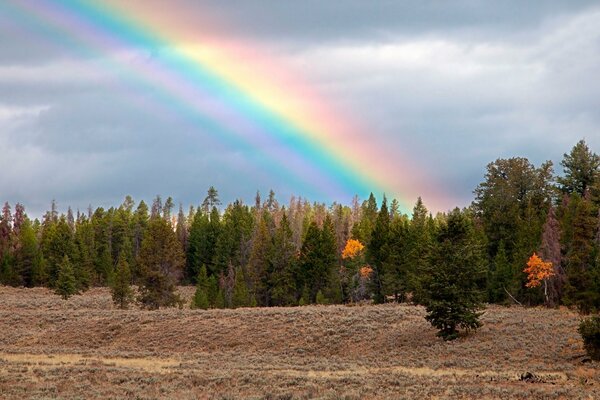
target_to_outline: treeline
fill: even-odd
[[[380,303],[387,301],[411,301],[432,306],[454,298],[474,304],[480,301],[576,306],[585,313],[600,309],[600,158],[581,140],[561,161],[564,172],[557,177],[550,161],[537,167],[524,158],[499,159],[488,165],[484,181],[477,186],[473,203],[466,209],[432,215],[419,198],[410,216],[400,212],[397,200],[377,202],[373,195],[361,203],[356,197],[351,205],[310,203],[302,198],[292,198],[285,206],[280,204],[272,191],[264,201],[258,194],[252,206],[237,201],[222,207],[217,191],[211,187],[201,205],[175,211],[173,200],[156,197],[149,207],[143,200],[136,205],[129,195],[119,207],[58,214],[55,202],[41,220],[29,220],[22,205],[4,205],[0,222],[0,282],[12,286],[46,286],[68,294],[83,291],[92,286],[110,286],[125,299],[130,298],[129,284],[140,287],[138,299],[149,308],[178,304],[173,288],[177,284],[193,284],[197,286],[193,307],[287,306],[315,303],[339,303],[370,300]],[[552,264],[553,274],[538,288],[528,287],[524,269],[533,252]]]

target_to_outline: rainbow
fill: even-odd
[[[357,120],[334,109],[332,103],[316,92],[288,66],[278,62],[255,44],[245,42],[231,43],[184,22],[186,17],[182,10],[165,10],[163,2],[115,2],[23,0],[3,3],[0,7],[22,22],[37,29],[44,40],[54,41],[85,56],[102,57],[105,67],[115,71],[130,89],[150,89],[157,94],[154,104],[143,103],[159,116],[162,107],[169,107],[186,118],[192,128],[198,126],[210,131],[224,144],[251,151],[261,158],[264,167],[296,188],[317,190],[330,198],[348,198],[356,193],[363,198],[370,192],[385,193],[398,199],[404,212],[409,211],[419,193],[434,200],[444,197],[426,184],[429,180],[413,166],[413,161],[396,149],[392,154],[384,145],[375,143]],[[150,58],[127,57],[133,50],[150,52]]]

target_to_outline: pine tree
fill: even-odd
[[[563,193],[570,194],[575,193],[583,198],[589,190],[594,187],[600,178],[600,156],[591,152],[584,139],[580,140],[572,149],[569,154],[564,154],[564,158],[561,162],[564,172],[564,176],[557,179],[560,188]]]
[[[221,308],[225,306],[218,307],[218,298],[220,290],[217,278],[215,275],[211,275],[208,279],[207,290],[207,299],[210,307]],[[224,298],[223,301],[224,303]]]
[[[513,270],[511,264],[508,259],[504,246],[504,242],[500,242],[497,253],[492,263],[492,267],[489,272],[490,276],[488,279],[488,300],[492,303],[500,303],[506,301],[509,293],[513,292],[514,276]]]
[[[130,285],[132,277],[129,265],[124,254],[122,254],[119,259],[111,289],[112,298],[115,305],[122,309],[127,309],[129,305],[133,300],[133,292]]]
[[[55,292],[59,295],[65,300],[77,293],[77,286],[74,271],[71,263],[68,256],[64,254],[62,261],[58,267],[58,275],[57,279],[55,283]]]
[[[210,284],[207,275],[206,267],[203,265],[200,270],[197,279],[196,289],[191,305],[191,309],[208,309],[210,305],[209,300],[209,286]]]
[[[15,253],[15,268],[16,272],[19,277],[19,283],[27,287],[31,287],[35,284],[34,274],[41,260],[35,233],[30,220],[26,217],[20,225],[18,236],[18,246]]]
[[[430,250],[432,239],[432,233],[431,225],[428,221],[428,211],[420,196],[413,209],[412,217],[408,231],[408,238],[406,248],[406,261],[407,287],[408,291],[412,292],[412,300],[417,303],[421,303],[421,279],[429,262]]]
[[[296,268],[297,263],[295,246],[293,240],[293,234],[285,213],[275,233],[269,255],[269,261],[272,272],[270,279],[272,305],[287,306],[296,304],[298,293],[297,294],[296,277],[297,273]]]
[[[170,224],[162,218],[155,217],[150,220],[140,251],[139,262],[142,272],[142,281],[140,301],[146,308],[155,309],[166,306],[173,306],[179,304],[180,300],[175,291],[175,285],[182,274],[184,263],[184,255],[177,237]]]
[[[407,263],[407,258],[409,234],[409,222],[406,216],[395,216],[390,224],[387,248],[387,260],[383,265],[384,273],[382,281],[385,292],[394,295],[395,301],[404,301],[406,295],[409,290],[409,269]]]
[[[252,242],[252,246],[247,267],[247,276],[251,292],[261,306],[268,306],[270,301],[270,285],[269,256],[272,244],[269,228],[271,222],[269,214],[264,210],[262,214],[259,218],[258,224],[255,229]]]
[[[208,214],[212,208],[221,205],[221,203],[218,196],[218,191],[212,186],[210,186],[207,192],[207,195],[202,204],[201,207],[204,212]]]
[[[373,268],[373,273],[371,278],[373,294],[373,299],[376,304],[384,303],[385,299],[385,295],[383,291],[384,270],[383,267],[387,261],[389,248],[388,244],[389,238],[390,215],[387,206],[387,200],[384,195],[380,210],[378,214],[374,228],[372,232],[371,239],[367,247],[367,258],[371,267]]]
[[[431,259],[431,263],[426,270],[426,277],[423,282],[424,296],[427,313],[426,319],[439,330],[438,335],[445,340],[451,340],[457,338],[459,328],[470,330],[476,329],[481,326],[479,309],[482,308],[482,283],[485,276],[483,246],[479,243],[474,230],[472,221],[456,208],[448,216],[447,223],[441,227]]]
[[[238,268],[235,273],[235,281],[232,296],[231,307],[235,308],[252,306],[251,296],[248,292],[244,277],[241,268]]]
[[[588,199],[580,198],[578,194],[573,194],[569,206],[570,222],[572,228],[565,259],[567,280],[565,287],[565,304],[577,306],[582,313],[590,313],[600,306],[600,295],[597,284],[598,278],[598,271],[594,268],[593,257],[593,241],[596,230],[596,219],[592,209],[592,204]]]

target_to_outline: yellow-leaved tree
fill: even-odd
[[[527,262],[527,267],[522,271],[527,274],[528,273],[526,287],[530,288],[539,287],[543,282],[544,286],[544,294],[546,303],[548,303],[548,279],[554,275],[553,263],[549,262],[545,262],[534,252]]]

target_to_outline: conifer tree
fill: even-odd
[[[385,302],[385,296],[383,290],[384,271],[383,266],[387,261],[389,248],[388,244],[389,238],[390,215],[387,206],[387,200],[384,195],[380,210],[378,214],[374,228],[372,232],[371,239],[367,247],[367,258],[371,267],[373,268],[373,273],[371,278],[373,294],[373,301],[378,304]]]
[[[578,194],[573,194],[569,205],[570,221],[572,228],[565,259],[567,280],[565,287],[565,303],[577,306],[582,313],[590,313],[600,306],[600,293],[597,285],[599,274],[593,263],[593,241],[596,230],[596,220],[592,210],[592,204],[588,199],[580,198]]]
[[[208,309],[210,305],[209,300],[209,286],[210,284],[207,275],[206,267],[203,265],[200,270],[198,274],[195,294],[192,300],[191,307],[193,309]]]
[[[485,276],[483,247],[476,237],[472,221],[456,208],[448,216],[447,223],[441,227],[440,231],[437,235],[435,247],[432,254],[431,263],[426,270],[426,276],[423,282],[424,296],[427,313],[426,319],[439,330],[438,335],[445,340],[451,340],[457,338],[459,328],[470,330],[476,329],[481,326],[479,309],[481,309],[483,296],[481,284]]]
[[[129,265],[124,254],[119,256],[119,261],[117,265],[111,289],[112,298],[115,305],[121,309],[127,309],[129,305],[133,300],[133,292],[130,285],[132,277]]]
[[[20,225],[18,236],[18,246],[15,253],[15,269],[19,279],[19,284],[28,287],[32,287],[34,284],[34,274],[41,260],[38,248],[35,232],[32,226],[31,222],[28,218],[24,218],[23,222]]]
[[[269,230],[270,218],[268,213],[264,210],[259,217],[258,225],[256,227],[252,242],[252,246],[247,267],[247,276],[251,292],[259,304],[263,306],[269,305],[270,297],[270,286],[269,255],[271,251],[272,242]]]
[[[514,274],[511,263],[509,261],[505,249],[504,243],[501,241],[496,254],[493,260],[491,269],[489,270],[488,287],[488,300],[493,303],[498,303],[506,301],[509,293],[513,292],[515,288],[513,287],[514,281]]]
[[[406,216],[395,216],[390,223],[387,252],[387,261],[383,264],[384,272],[382,281],[385,292],[394,295],[395,301],[404,301],[406,295],[409,290],[409,269],[407,263],[407,258],[409,234],[409,222]]]
[[[179,304],[180,300],[175,291],[175,285],[182,274],[184,263],[184,255],[176,235],[169,223],[160,217],[155,217],[150,220],[140,251],[139,262],[142,272],[142,281],[140,301],[144,306],[150,309],[155,309],[166,306],[173,306]]]
[[[65,300],[77,293],[77,281],[76,283],[73,267],[67,255],[64,255],[62,261],[58,266],[58,276],[55,283],[55,292],[59,295]]]
[[[275,233],[269,255],[269,261],[272,271],[270,279],[272,305],[287,306],[296,304],[298,293],[297,294],[296,277],[297,273],[296,268],[297,263],[295,246],[293,240],[293,235],[286,215],[284,214],[278,228]]]
[[[235,281],[233,289],[232,298],[231,304],[232,308],[247,307],[252,305],[251,296],[248,291],[243,274],[241,268],[238,268],[235,273]]]
[[[564,176],[557,179],[560,188],[563,193],[570,194],[575,193],[583,198],[589,190],[594,188],[600,176],[600,156],[591,151],[584,140],[580,140],[572,149],[570,153],[566,154],[561,162],[564,172]]]

